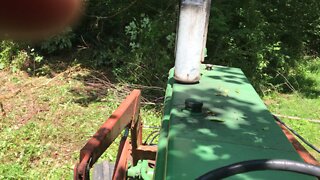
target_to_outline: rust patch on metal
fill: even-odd
[[[86,179],[87,172],[89,167],[90,169],[93,165],[103,153],[120,134],[126,127],[130,127],[131,122],[136,122],[139,113],[140,103],[140,98],[141,94],[140,90],[134,90],[120,105],[117,110],[113,113],[94,135],[80,151],[80,163],[75,167],[76,175],[75,179]]]
[[[123,137],[120,143],[120,145],[118,151],[117,160],[115,166],[113,177],[112,179],[115,180],[124,180],[126,179],[126,175],[128,160],[130,158],[130,154],[131,146],[127,137]]]
[[[139,159],[156,160],[157,148],[157,146],[148,146],[142,145],[138,147],[136,151],[136,155]]]
[[[320,165],[320,163],[308,152],[294,136],[280,123],[278,121],[277,123],[281,128],[283,132],[286,136],[302,159],[307,163],[312,164],[318,166]]]

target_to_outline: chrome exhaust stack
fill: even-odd
[[[180,11],[178,27],[177,32],[176,42],[175,61],[175,73],[174,77],[178,82],[185,83],[197,83],[200,79],[200,65],[204,60],[206,43],[208,27],[208,23],[210,12],[211,0],[182,0],[180,7]]]

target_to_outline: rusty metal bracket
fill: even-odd
[[[136,158],[140,160],[141,159],[156,160],[157,146],[143,145],[142,145],[138,147],[136,151],[136,156],[137,156]]]
[[[142,145],[142,125],[140,114],[140,104],[141,94],[140,90],[134,90],[120,105],[116,111],[114,112],[80,151],[80,162],[75,165],[74,172],[74,180],[88,180],[90,177],[90,169],[102,154],[121,133],[126,128],[125,133],[120,142],[115,167],[113,174],[112,179],[121,180],[125,179],[129,160],[135,165],[140,159],[145,159],[154,162],[156,157],[157,147],[155,146],[150,146]],[[131,140],[128,139],[129,129],[131,134]]]
[[[123,136],[123,137],[121,140],[118,151],[117,158],[113,175],[113,179],[117,180],[121,180],[126,178],[126,173],[128,162],[130,155],[131,145],[127,137],[129,136]]]
[[[141,94],[140,90],[133,90],[129,96],[122,102],[118,108],[107,120],[94,135],[86,144],[80,151],[80,162],[75,166],[74,173],[74,179],[80,180],[81,179],[88,179],[87,167],[91,168],[93,165],[103,153],[111,144],[121,133],[126,127],[130,127],[131,123],[137,124],[139,115],[140,102]]]

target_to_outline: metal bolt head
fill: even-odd
[[[209,71],[211,71],[213,67],[213,65],[211,64],[206,64],[205,66],[207,67],[205,69]]]
[[[185,101],[185,109],[189,110],[194,113],[200,113],[202,112],[203,102],[200,101],[192,98],[187,98]]]

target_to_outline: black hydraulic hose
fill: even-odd
[[[147,143],[151,137],[152,136],[155,134],[159,133],[159,130],[155,130],[151,132],[147,137],[144,143],[144,144],[148,144]]]
[[[155,134],[149,143],[149,145],[152,145],[154,140],[160,135],[160,132],[156,133],[158,134]]]
[[[285,127],[296,136],[307,145],[314,150],[319,153],[320,153],[320,149],[319,149],[313,145],[305,139],[299,134],[294,130],[288,126],[276,116],[274,115],[273,114],[274,119],[284,126]]]
[[[288,171],[314,176],[320,178],[320,167],[309,164],[293,161],[289,160],[275,159],[263,159],[259,160],[255,160],[245,161],[226,166],[210,171],[207,173],[197,178],[197,180],[214,180],[219,179],[226,178],[230,176],[238,174],[252,171],[267,170],[271,170]]]

